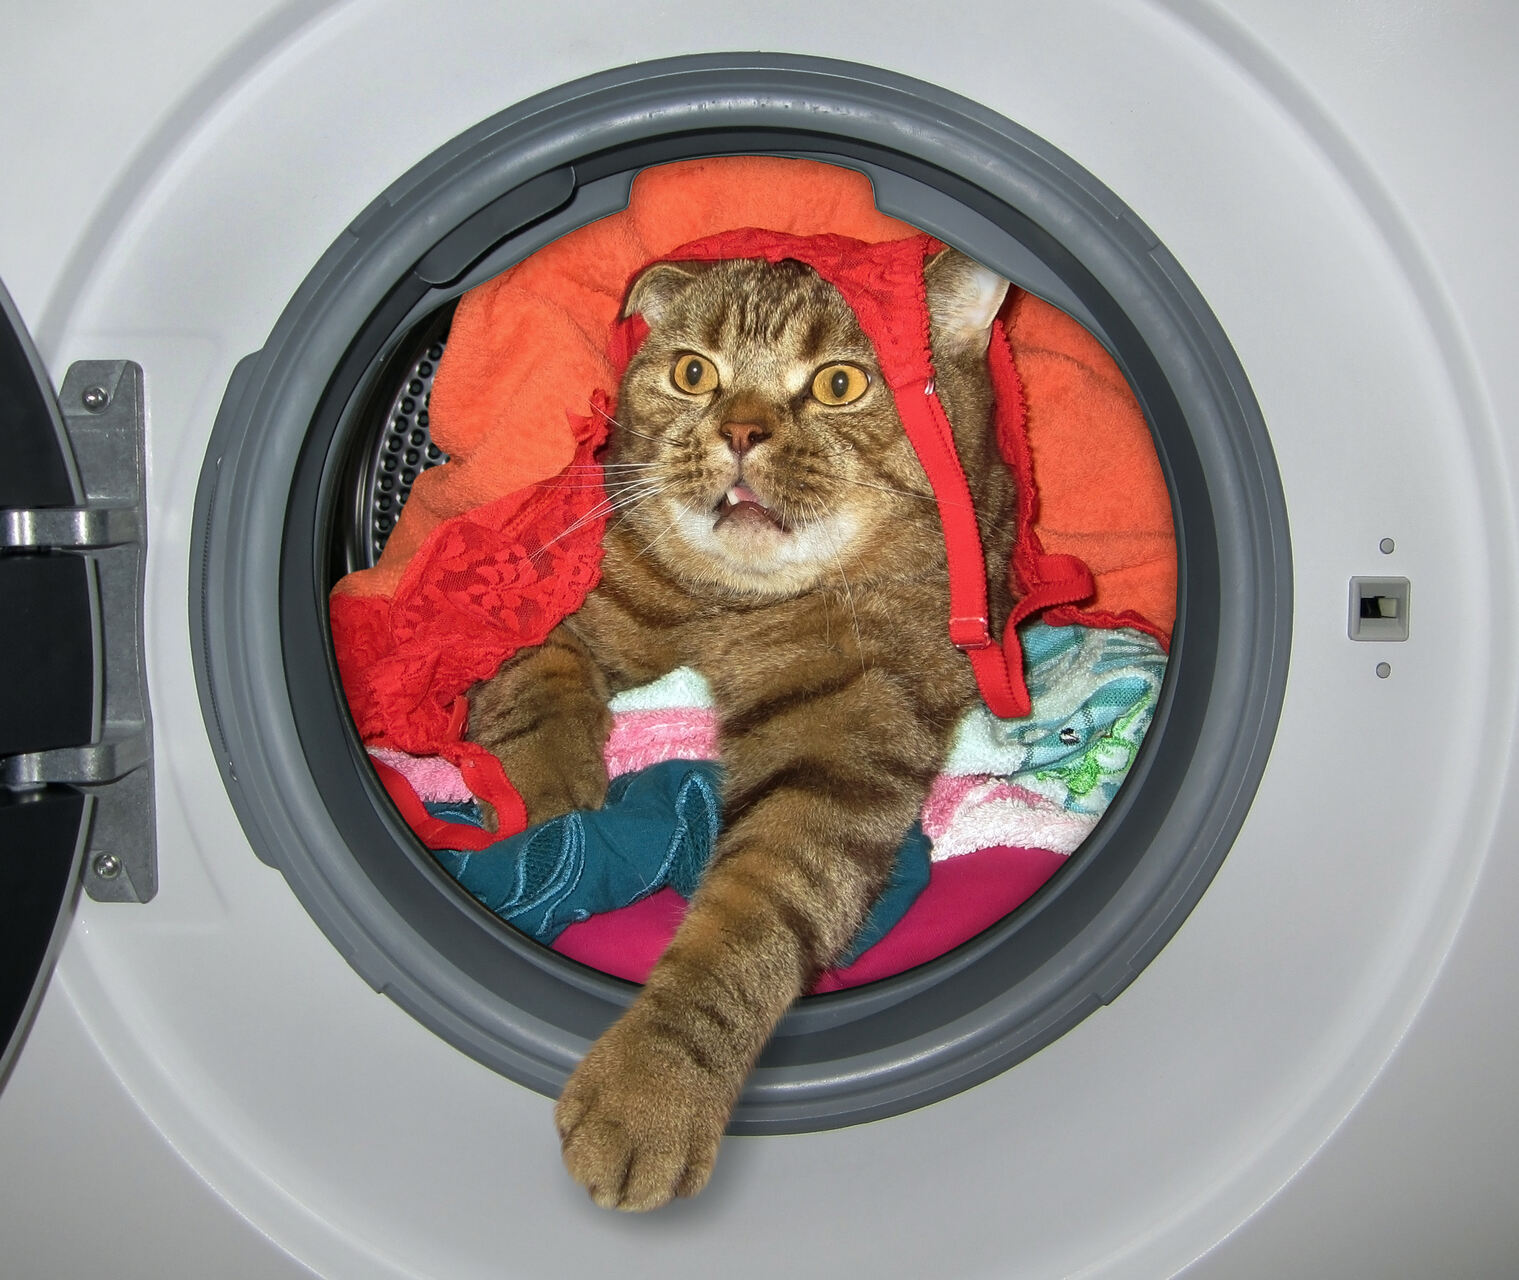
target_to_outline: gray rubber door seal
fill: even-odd
[[[1209,883],[1246,814],[1270,748],[1284,691],[1291,616],[1291,564],[1285,508],[1266,427],[1228,341],[1196,289],[1147,228],[1090,174],[1028,132],[945,90],[866,67],[785,56],[732,54],[645,64],[578,81],[501,113],[439,150],[377,198],[313,269],[261,349],[238,365],[218,418],[198,493],[191,620],[202,703],[229,793],[255,851],[280,871],[316,922],[361,975],[448,1041],[514,1080],[551,1094],[636,989],[541,948],[483,911],[437,869],[397,816],[368,766],[340,695],[327,628],[327,590],[349,564],[342,542],[354,455],[372,447],[376,425],[357,411],[407,341],[461,293],[565,232],[623,206],[634,174],[648,165],[708,154],[783,154],[824,158],[869,173],[882,208],[951,242],[1081,319],[1113,352],[1145,410],[1173,499],[1181,585],[1171,667],[1156,718],[1129,779],[1098,829],[1030,903],[948,956],[884,982],[800,1001],[765,1053],[736,1110],[734,1132],[784,1132],[841,1125],[899,1112],[968,1087],[1031,1054],[1120,992],[1169,939]]]

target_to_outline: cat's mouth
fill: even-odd
[[[740,526],[759,527],[770,527],[781,532],[789,532],[786,524],[777,512],[763,503],[754,492],[744,485],[736,484],[725,492],[718,500],[713,509],[717,517],[713,527],[719,528],[730,522]]]

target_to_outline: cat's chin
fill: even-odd
[[[792,527],[784,526],[779,517],[759,503],[742,500],[726,505],[719,512],[686,510],[676,517],[669,537],[654,547],[663,562],[686,580],[749,595],[780,598],[809,592],[838,570],[840,549],[851,545],[857,530],[850,518],[837,516]]]

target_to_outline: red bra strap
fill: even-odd
[[[968,657],[985,705],[1000,718],[1020,718],[1030,714],[1031,704],[1024,677],[1021,648],[1014,627],[1047,607],[1087,599],[1095,590],[1094,578],[1085,563],[1073,556],[1044,553],[1033,527],[1034,510],[1030,459],[1023,455],[1014,463],[1020,485],[1019,555],[1027,570],[1019,586],[1024,590],[1007,622],[1001,644],[990,632],[985,555],[969,486],[958,456],[950,425],[931,380],[916,389],[910,384],[893,388],[904,427],[928,478],[939,507],[946,549],[950,595],[949,639]],[[1000,417],[1007,417],[1013,406],[1008,401],[1019,398],[1011,353],[1005,341],[992,341],[988,356]]]
[[[950,598],[949,638],[968,658],[984,701],[996,716],[1014,719],[1029,714],[1030,703],[1022,672],[1021,650],[1015,639],[1010,647],[994,641],[990,629],[985,554],[979,533],[972,496],[954,444],[952,431],[931,381],[915,393],[904,387],[896,397],[904,426],[928,478],[939,508],[947,556]]]

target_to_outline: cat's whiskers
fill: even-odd
[[[607,487],[608,499],[613,510],[629,509],[664,491],[665,485],[662,479],[643,478],[617,487]]]
[[[585,489],[590,483],[611,485],[616,484],[634,484],[653,479],[642,471],[628,472],[620,472],[614,475],[598,474],[594,471],[586,471],[571,475],[561,471],[550,480],[539,481],[539,487],[561,486],[567,489]]]
[[[933,493],[924,493],[892,486],[875,484],[844,476],[835,477],[847,484],[893,494],[915,498],[931,502],[939,502]],[[939,505],[946,506],[964,506],[967,504],[959,504],[947,501]]]
[[[643,439],[649,440],[656,443],[669,443],[664,437],[649,435],[632,428],[622,423],[599,406],[593,403],[591,408],[610,424],[618,429]]]
[[[849,607],[862,673],[867,671],[863,641],[852,588],[845,570],[839,548],[830,526],[826,511],[816,499],[810,499],[807,505],[810,511],[814,513],[816,527],[827,544],[844,587],[845,599]]]
[[[647,462],[618,462],[570,464],[554,475],[538,482],[539,486],[547,486],[566,478],[577,479],[616,473],[616,478],[625,479],[638,472],[653,470],[663,465],[654,461]]]
[[[680,508],[677,503],[677,513],[674,519],[658,534],[637,553],[634,558],[639,558],[652,549],[654,545],[660,541],[679,525],[686,516],[686,512]]]
[[[587,478],[578,482],[558,482],[553,488],[570,491],[580,491],[602,489],[612,492],[614,488],[625,487],[650,482],[648,477],[636,477],[631,479],[623,477],[620,487],[616,481],[612,484]]]
[[[633,495],[627,503],[615,522],[608,526],[603,536],[608,535],[618,528],[646,503],[656,497],[660,496],[665,492],[662,484],[654,487],[648,491]]]
[[[564,471],[648,471],[662,465],[657,462],[590,462],[588,463],[571,463]]]
[[[605,499],[597,504],[562,531],[541,545],[536,552],[531,553],[530,558],[535,561],[548,549],[593,521],[611,514],[616,508],[615,503]]]
[[[534,561],[552,546],[597,519],[606,517],[622,509],[624,519],[634,509],[661,492],[664,487],[663,480],[644,480],[630,483],[614,492],[609,490],[606,496],[565,529],[541,545],[529,558]]]
[[[660,464],[653,462],[630,463],[573,463],[551,476],[536,482],[534,487],[573,490],[604,488],[611,492],[619,488],[649,481],[652,477],[637,473],[657,468]],[[607,475],[613,470],[620,474]]]

